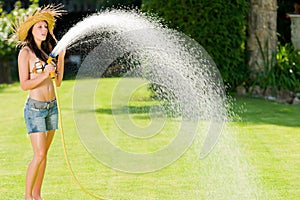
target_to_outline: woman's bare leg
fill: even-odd
[[[32,193],[32,197],[33,195],[34,200],[42,200],[41,195],[41,189],[43,180],[46,167],[47,159],[47,154],[51,144],[54,136],[55,130],[50,130],[52,131],[48,131],[46,137],[46,153],[45,158],[41,163],[38,172],[33,188]]]
[[[38,132],[40,133],[32,133],[30,134],[30,138],[34,153],[33,158],[29,164],[28,167],[26,175],[25,199],[27,200],[31,200],[33,199],[32,195],[32,191],[38,172],[40,166],[46,156],[46,133],[42,132]]]

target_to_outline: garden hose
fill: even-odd
[[[84,187],[82,185],[77,178],[73,170],[70,162],[68,157],[66,148],[64,134],[62,121],[62,117],[60,107],[59,95],[58,95],[56,83],[56,77],[55,72],[50,72],[49,76],[52,81],[53,86],[57,103],[58,114],[59,120],[59,129],[61,134],[61,138],[64,154],[67,165],[70,172],[74,180],[81,190],[87,194],[95,198],[100,200],[104,200],[104,199],[95,195],[90,192]],[[50,55],[47,61],[47,64],[50,64],[51,62],[55,57],[54,55],[50,53]]]

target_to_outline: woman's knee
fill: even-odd
[[[46,159],[47,155],[47,154],[46,150],[38,150],[40,151],[36,151],[34,155],[34,159],[38,162],[40,163],[41,162]]]

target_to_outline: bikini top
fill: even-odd
[[[30,74],[33,73],[39,74],[44,72],[45,66],[46,68],[47,63],[46,63],[42,61],[38,58],[37,57],[34,64],[34,68],[33,66],[31,73],[30,71]],[[56,66],[55,62],[52,62],[52,63],[56,68]]]
[[[38,73],[43,73],[46,65],[46,63],[41,61],[39,58],[36,58],[34,65],[33,69],[32,67],[32,72],[29,73],[35,73],[40,74]]]

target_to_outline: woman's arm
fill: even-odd
[[[63,50],[59,55],[58,57],[57,68],[56,70],[57,72],[56,85],[59,87],[61,84],[63,78],[64,70],[64,59],[66,51],[67,50]]]
[[[34,77],[36,78],[30,79],[29,68],[30,70],[29,64],[30,56],[30,52],[29,48],[25,47],[20,51],[20,52],[18,56],[18,67],[20,84],[22,89],[25,90],[31,90],[37,87],[38,86],[45,80],[49,77],[49,75],[45,73],[43,73],[39,76]]]

